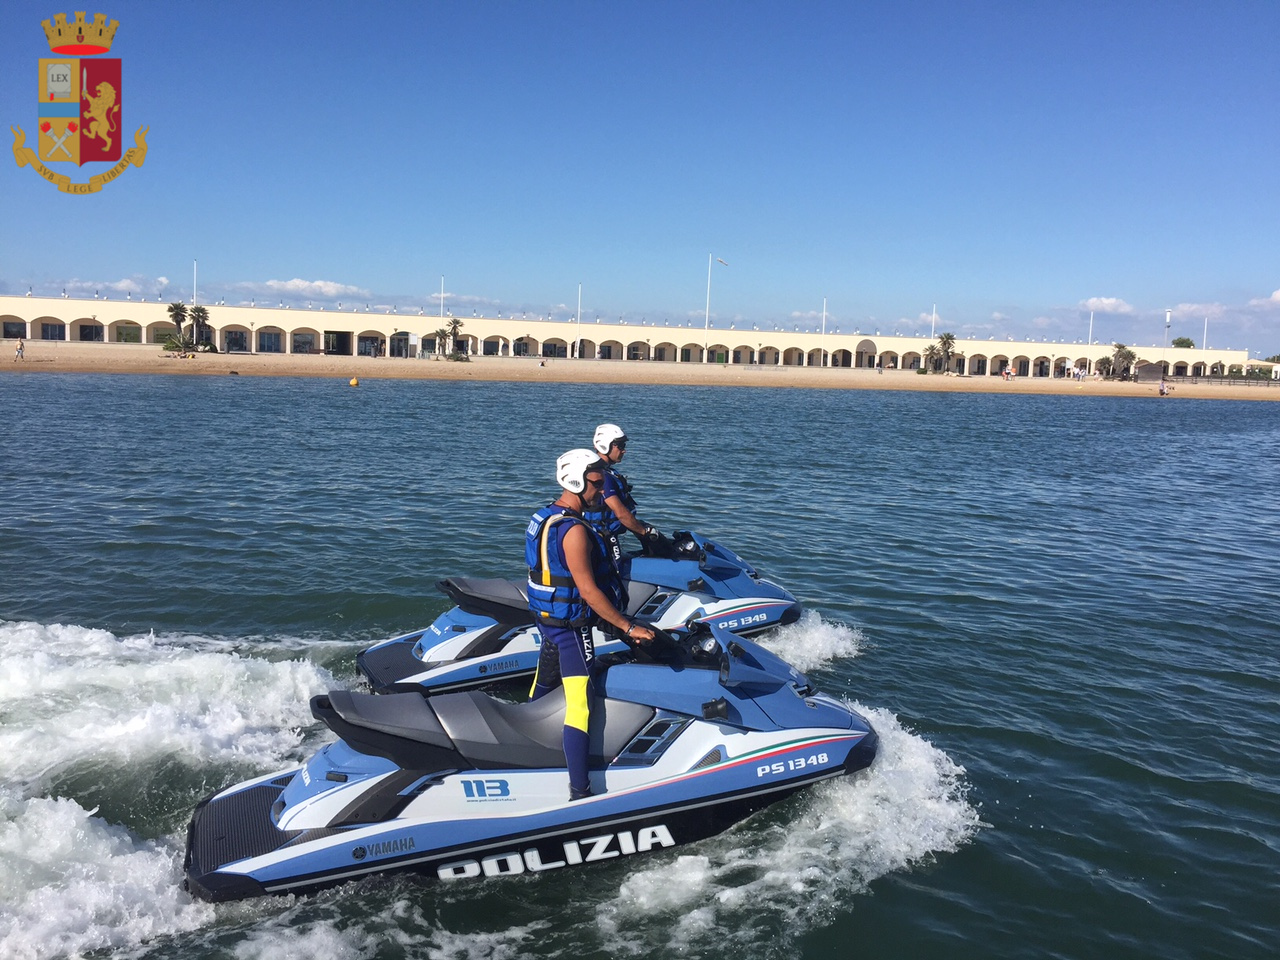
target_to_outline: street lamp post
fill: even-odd
[[[1165,354],[1167,349],[1171,324],[1171,310],[1167,308],[1166,313],[1164,333],[1164,339],[1162,345],[1162,378],[1167,375],[1167,366]]]

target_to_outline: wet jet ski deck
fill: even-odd
[[[501,579],[448,578],[436,586],[457,604],[427,627],[374,645],[357,656],[357,666],[375,692],[456,690],[531,677],[536,667],[541,636],[531,621],[523,582]],[[692,620],[701,620],[745,636],[797,621],[801,606],[790,592],[763,577],[732,551],[694,533],[676,532],[670,557],[624,557],[623,572],[628,584],[627,615],[667,630],[680,627]],[[626,644],[599,631],[595,631],[596,655],[622,651]]]
[[[223,790],[198,805],[189,828],[185,868],[187,889],[203,899],[222,900],[310,890],[373,874],[409,871],[437,879],[488,878],[562,868],[658,850],[701,839],[816,781],[859,771],[874,760],[877,737],[867,722],[847,705],[814,691],[804,676],[761,647],[714,627],[667,650],[665,663],[626,653],[615,657],[597,680],[590,725],[591,782],[596,796],[570,803],[561,740],[563,693],[525,704],[503,703],[480,691],[427,696],[419,692],[382,695],[336,691],[312,699],[312,713],[340,737],[300,767],[274,773]]]

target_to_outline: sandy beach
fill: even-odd
[[[612,383],[791,388],[910,390],[1000,393],[1153,397],[1159,395],[1156,381],[1134,383],[1088,379],[1080,382],[1065,379],[977,377],[920,374],[910,371],[780,366],[678,364],[658,362],[476,357],[465,363],[444,360],[265,354],[197,354],[187,359],[172,355],[153,345],[28,340],[23,361],[12,362],[13,341],[3,341],[11,351],[0,358],[0,373],[19,375],[33,373],[169,374],[182,375],[300,376],[367,380],[396,379]],[[1171,399],[1280,400],[1280,382],[1225,383],[1172,381]]]

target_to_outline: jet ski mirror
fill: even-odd
[[[691,532],[687,531],[676,531],[672,533],[670,555],[675,559],[683,559],[694,560],[701,564],[706,558],[705,553],[699,545]]]
[[[728,720],[728,704],[724,696],[716,699],[702,704],[702,717],[706,720]]]

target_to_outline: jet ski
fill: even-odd
[[[570,802],[562,745],[563,693],[524,703],[502,701],[483,691],[377,694],[337,690],[312,698],[311,710],[339,737],[302,765],[225,788],[198,804],[187,832],[185,887],[196,897],[214,902],[304,892],[376,875],[409,872],[434,880],[489,879],[577,867],[671,848],[716,834],[764,807],[816,782],[861,771],[874,761],[878,737],[867,721],[845,703],[817,691],[804,675],[765,649],[714,625],[695,624],[690,633],[601,659],[590,716],[591,796]]]
[[[535,672],[541,638],[528,610],[525,581],[498,579],[447,578],[436,586],[456,603],[428,627],[380,642],[357,655],[357,666],[375,692],[400,692],[424,689],[441,692],[526,680]],[[627,615],[668,631],[698,619],[741,635],[750,635],[798,620],[802,608],[791,592],[761,576],[735,552],[693,532],[675,532],[663,556],[623,556],[622,573],[628,587]],[[594,635],[597,656],[625,650],[623,641],[597,629]]]

